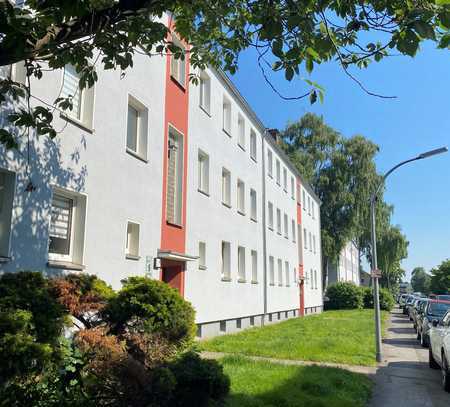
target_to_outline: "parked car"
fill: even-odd
[[[435,369],[441,369],[442,373],[442,384],[445,391],[450,392],[450,311],[447,312],[440,322],[436,319],[432,319],[432,327],[429,334],[430,338],[429,357],[429,367]]]
[[[418,320],[423,312],[425,307],[429,300],[426,298],[422,298],[417,301],[417,302],[414,307],[411,314],[412,314],[412,319],[414,328],[417,333],[417,328]]]
[[[409,315],[409,307],[413,305],[414,302],[417,297],[413,296],[414,295],[409,295],[406,300],[405,304],[403,308],[403,314],[408,315]]]
[[[423,347],[429,347],[429,333],[432,326],[432,322],[435,318],[439,323],[450,308],[450,301],[433,300],[429,300],[427,304],[424,309],[424,311],[420,318],[417,319],[417,338],[420,342]]]
[[[415,312],[417,305],[420,300],[420,298],[415,298],[411,304],[408,308],[408,314],[410,321],[414,321],[414,317],[413,315]]]
[[[406,301],[406,296],[407,298],[408,294],[401,294],[398,301],[400,308],[404,308],[402,307],[404,306]]]
[[[450,301],[450,295],[446,295],[448,294],[444,295],[438,295],[437,294],[436,299],[441,300],[443,300]]]

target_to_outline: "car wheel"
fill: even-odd
[[[450,372],[448,367],[448,363],[446,359],[444,352],[442,355],[442,364],[441,368],[442,376],[442,381],[443,389],[448,392],[450,392]]]
[[[434,358],[432,351],[431,345],[429,348],[429,367],[432,369],[439,369],[440,366],[439,365]]]
[[[422,333],[420,340],[421,346],[425,348],[428,347],[428,341],[425,335],[423,334]]]

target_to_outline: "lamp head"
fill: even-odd
[[[445,153],[449,150],[448,149],[447,147],[443,147],[436,149],[425,152],[417,156],[417,159],[423,159],[436,155],[440,154]]]

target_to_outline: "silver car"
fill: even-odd
[[[442,384],[445,391],[450,392],[450,310],[445,315],[442,320],[434,319],[432,321],[432,327],[429,333],[430,340],[429,353],[429,366],[434,369],[441,369],[442,375]]]

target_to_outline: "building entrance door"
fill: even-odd
[[[172,287],[178,290],[183,297],[184,295],[184,268],[182,264],[172,265],[162,266],[162,271],[161,280],[168,284]]]

